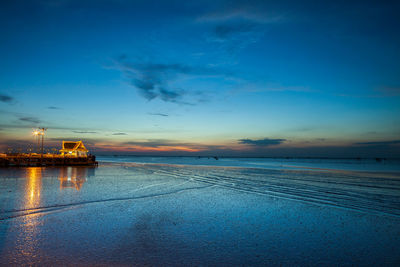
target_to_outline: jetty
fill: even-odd
[[[97,166],[98,164],[94,155],[89,155],[85,157],[74,157],[56,154],[44,154],[44,155],[33,153],[28,154],[22,153],[16,153],[14,154],[0,154],[0,167],[27,167],[34,166],[38,167],[55,166]]]
[[[39,166],[43,167],[50,166],[97,166],[98,164],[94,155],[88,154],[89,151],[87,150],[82,141],[63,141],[62,145],[62,149],[60,150],[60,154],[48,153],[47,154],[41,153],[20,153],[0,154],[0,167],[22,167]]]

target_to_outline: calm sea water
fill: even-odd
[[[133,266],[150,265],[154,266],[245,265],[258,266],[273,265],[342,265],[375,265],[398,266],[400,262],[400,175],[398,161],[311,159],[270,159],[169,157],[98,157],[100,163],[98,168],[76,167],[48,168],[0,168],[0,265]]]
[[[104,162],[117,162],[148,163],[171,164],[186,165],[209,166],[245,167],[281,170],[296,169],[319,169],[342,170],[363,171],[386,172],[396,172],[400,173],[400,159],[383,159],[379,158],[373,159],[344,159],[298,158],[225,158],[203,157],[154,157],[124,156],[101,156],[97,159]]]

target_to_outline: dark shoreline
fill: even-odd
[[[36,167],[59,166],[97,166],[98,164],[95,156],[79,157],[65,157],[65,156],[50,154],[40,155],[18,154],[13,155],[7,155],[3,157],[0,157],[0,167]]]

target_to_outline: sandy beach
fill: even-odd
[[[101,163],[98,168],[76,167],[54,168],[14,168],[0,169],[0,265],[15,265],[124,266],[174,266],[247,265],[251,266],[272,265],[360,265],[397,265],[400,261],[400,193],[400,180],[398,174],[374,172],[289,170],[272,170],[256,168],[124,163]]]

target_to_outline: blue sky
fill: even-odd
[[[82,140],[96,153],[116,153],[182,155],[311,156],[399,156],[400,124],[400,67],[399,4],[387,1],[259,1],[115,1],[44,0],[40,1],[2,1],[0,12],[0,113],[0,148],[4,150],[33,145],[32,127],[47,127],[46,143],[57,148],[61,139]]]

